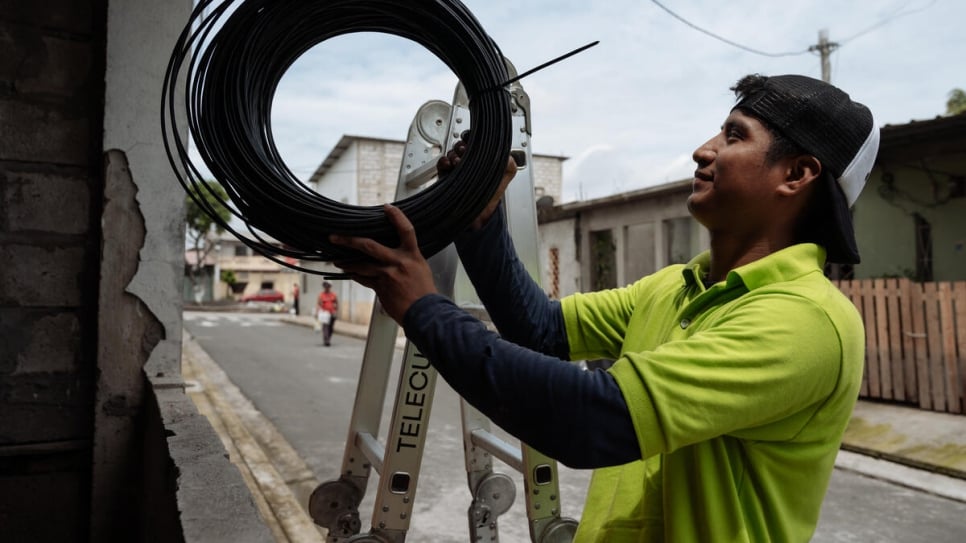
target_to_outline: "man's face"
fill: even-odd
[[[723,228],[737,231],[767,227],[769,218],[774,211],[772,205],[776,187],[786,179],[786,162],[781,160],[769,165],[766,156],[772,142],[771,132],[757,119],[734,109],[723,124],[720,132],[694,151],[693,158],[697,165],[688,207],[693,216],[712,232]]]

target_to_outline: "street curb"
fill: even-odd
[[[325,530],[316,526],[290,487],[295,486],[303,494],[318,484],[308,467],[268,421],[257,410],[185,329],[183,330],[183,373],[194,377],[200,390],[189,390],[189,394],[203,414],[207,417],[223,442],[232,462],[239,469],[261,513],[276,539],[281,543],[323,542]],[[269,447],[259,441],[272,441]],[[272,459],[265,452],[270,450]]]
[[[896,464],[900,464],[919,471],[930,472],[945,477],[962,480],[966,485],[966,472],[949,467],[921,461],[904,456],[887,452],[864,446],[846,442],[842,444],[842,449],[869,457],[878,459]]]
[[[961,502],[966,503],[966,482],[961,479],[944,475],[931,470],[921,469],[898,463],[872,455],[851,451],[844,448],[839,451],[835,464],[835,468],[857,473],[861,475],[935,495],[941,497]]]

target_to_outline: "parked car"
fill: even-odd
[[[280,303],[284,301],[284,295],[276,289],[262,289],[253,294],[243,296],[242,301],[243,303],[256,302]]]

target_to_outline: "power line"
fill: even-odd
[[[803,54],[810,51],[807,49],[799,51],[780,53],[771,53],[758,50],[730,40],[698,26],[677,14],[656,0],[652,0],[652,2],[670,15],[686,25],[698,31],[725,43],[746,51],[760,55],[772,57],[794,56]]]
[[[840,45],[850,41],[881,27],[891,22],[896,19],[926,10],[934,4],[936,0],[932,0],[927,4],[919,8],[907,11],[902,11],[908,4],[896,9],[893,14],[865,29],[843,40],[838,41]]]
[[[699,26],[672,11],[657,0],[650,0],[656,5],[670,15],[684,24],[698,31],[725,43],[746,51],[763,56],[774,57],[793,56],[815,51],[817,46],[811,46],[805,50],[780,53],[771,53],[755,49],[723,37]],[[927,5],[911,10],[905,10],[908,3],[897,9],[889,16],[867,28],[845,39],[835,43],[827,43],[831,48],[828,52],[835,48],[881,27],[899,18],[923,11],[932,6],[936,0],[931,0]]]

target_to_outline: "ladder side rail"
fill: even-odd
[[[381,472],[383,461],[383,447],[376,439],[380,426],[395,348],[396,324],[384,312],[376,299],[372,312],[367,342],[363,355],[339,478],[319,485],[311,494],[308,505],[309,513],[315,523],[327,528],[327,543],[338,543],[346,538],[358,533],[361,527],[359,508],[365,494],[372,467]]]
[[[408,527],[436,379],[435,369],[425,368],[425,360],[406,342],[386,444],[379,441],[379,430],[388,390],[388,383],[399,326],[383,311],[380,301],[375,299],[346,444],[340,480],[320,484],[310,499],[309,509],[316,523],[329,528],[328,543],[344,541],[402,542]],[[417,192],[435,176],[435,161],[442,149],[440,127],[445,127],[450,114],[450,104],[434,99],[424,104],[417,113],[409,130],[406,147],[399,171],[395,200],[400,200]],[[358,535],[361,527],[358,508],[366,491],[370,472],[373,468],[380,474],[370,533]],[[429,261],[443,289],[452,290],[452,271],[446,279],[446,270],[455,268],[456,253],[444,251]],[[424,402],[427,407],[419,406],[416,402]]]
[[[382,454],[370,447],[360,447],[357,443],[361,435],[378,436],[387,392],[398,327],[394,321],[386,315],[377,299],[374,304],[357,388],[347,443],[342,465],[342,477],[352,481],[364,494],[371,466],[377,458],[381,462]],[[361,465],[357,461],[363,457],[369,461]]]
[[[530,138],[530,105],[528,96],[519,84],[514,84],[510,89],[514,106],[513,129],[514,137],[513,152],[515,157],[525,157],[525,162],[521,170],[523,178],[514,180],[506,191],[505,206],[508,228],[519,258],[533,279],[539,284],[543,284],[539,256],[539,239],[535,195],[535,176]],[[521,442],[521,451],[523,463],[524,494],[531,537],[532,541],[542,543],[572,541],[577,521],[561,517],[559,482],[556,461]]]
[[[508,511],[515,499],[516,485],[510,477],[493,471],[491,456],[511,461],[516,458],[516,470],[522,465],[520,450],[504,442],[502,447],[497,445],[497,438],[490,433],[490,420],[460,397],[461,426],[463,430],[464,460],[468,485],[472,500],[467,512],[470,541],[487,541],[491,543],[499,543],[497,517]],[[463,85],[458,83],[452,102],[452,110],[443,147],[444,153],[452,148],[461,138],[464,132],[471,129],[471,118],[468,105],[469,100]],[[488,316],[457,258],[454,282],[449,295],[458,305],[484,322],[488,321]],[[476,440],[471,436],[475,432],[479,436]]]
[[[370,533],[352,538],[353,541],[373,541],[399,543],[405,541],[413,510],[427,431],[435,394],[437,372],[423,355],[407,339],[389,427],[384,448],[383,467],[377,488]],[[435,177],[435,162],[442,150],[442,143],[451,109],[444,101],[430,101],[423,105],[417,113],[410,128],[400,168],[395,199],[400,200],[418,192]],[[455,248],[450,246],[430,258],[429,262],[437,288],[442,294],[451,296],[457,259]]]
[[[535,176],[530,138],[532,134],[530,122],[531,115],[529,98],[522,86],[516,83],[510,89],[515,111],[513,119],[514,141],[513,150],[514,156],[525,156],[523,183],[512,182],[506,191],[505,205],[508,228],[519,258],[533,279],[539,284],[543,283],[539,255],[539,237],[535,195]],[[532,541],[540,543],[571,542],[576,529],[576,521],[561,516],[559,481],[556,461],[521,442],[523,465],[524,493],[531,537]]]
[[[383,540],[390,542],[404,542],[410,524],[434,395],[437,373],[429,362],[411,343],[407,342],[385,449],[384,470],[380,475],[372,517],[371,535],[378,535]]]
[[[528,523],[532,542],[571,542],[577,521],[561,517],[557,462],[521,442],[519,450],[511,452],[510,445],[492,434],[490,420],[461,399],[465,460],[470,491],[476,499],[486,498],[481,490],[493,476],[490,454],[500,459],[523,475]],[[542,285],[542,275],[540,269],[538,228],[535,201],[535,184],[532,151],[529,97],[518,82],[510,86],[513,110],[511,151],[518,165],[517,174],[504,195],[504,209],[511,238],[521,261],[534,280]],[[459,305],[475,313],[486,313],[464,270],[460,267],[457,278],[455,299]],[[471,529],[485,540],[498,541],[498,529],[495,517],[487,526],[473,523],[482,516],[471,504],[470,515]],[[464,118],[456,115],[467,96],[458,89],[454,101],[454,118],[450,133],[451,138],[470,128],[468,114]]]

